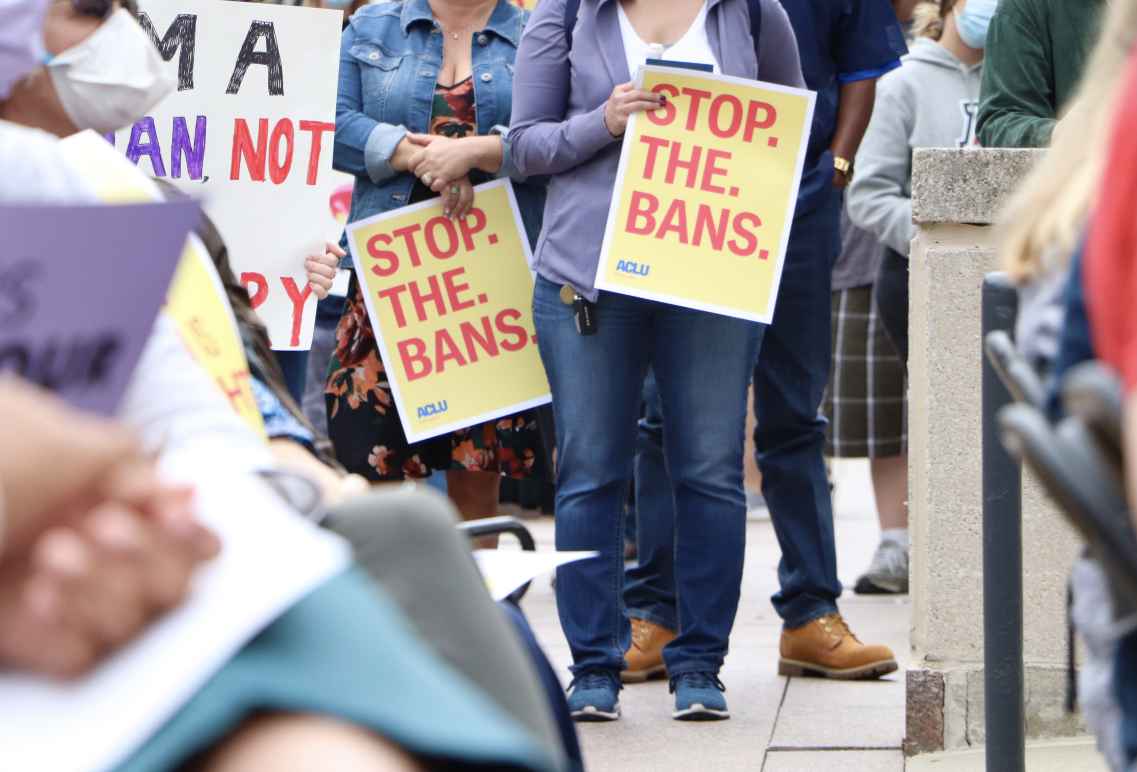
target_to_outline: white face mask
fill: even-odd
[[[0,0],[0,102],[9,98],[12,86],[42,64],[44,55],[42,28],[48,5],[47,0]]]
[[[142,117],[174,88],[174,81],[165,71],[164,63],[152,42],[128,11],[120,8],[110,15],[104,23],[83,42],[59,54],[46,64],[63,108],[77,128],[106,133],[125,127]]]

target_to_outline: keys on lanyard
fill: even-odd
[[[581,336],[594,335],[597,331],[597,323],[596,306],[581,295],[570,285],[565,284],[561,289],[559,295],[562,302],[573,307],[575,324],[578,332]]]

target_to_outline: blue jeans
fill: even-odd
[[[827,421],[818,412],[828,379],[831,354],[830,297],[831,268],[840,248],[839,224],[840,196],[835,193],[825,205],[799,215],[794,222],[773,322],[765,331],[754,376],[757,460],[763,476],[763,490],[782,553],[779,569],[780,590],[771,600],[787,628],[795,628],[834,611],[842,588],[837,576],[832,507],[822,452]],[[645,416],[640,424],[636,463],[638,564],[627,571],[626,607],[629,616],[654,622],[673,630],[683,630],[684,618],[676,613],[676,585],[673,542],[677,512],[684,512],[683,504],[669,496],[668,473],[675,466],[664,462],[666,411],[649,379],[644,388]]]
[[[552,391],[557,440],[556,545],[559,550],[597,550],[600,557],[558,569],[556,588],[560,620],[574,658],[574,673],[590,669],[622,670],[630,635],[622,608],[624,507],[631,476],[644,376],[653,367],[667,419],[665,454],[673,474],[674,496],[683,515],[676,524],[675,574],[682,634],[665,652],[670,674],[720,670],[739,601],[745,541],[745,500],[742,475],[746,390],[763,331],[754,323],[605,292],[597,302],[598,333],[583,337],[576,332],[572,308],[560,302],[558,286],[539,277],[535,286],[534,313],[540,351]]]
[[[1119,640],[1115,657],[1114,680],[1114,694],[1121,712],[1121,731],[1122,747],[1129,764],[1137,760],[1137,633],[1130,633]]]
[[[275,351],[274,353],[281,370],[290,395],[297,404],[301,404],[303,399],[309,356],[309,351]]]
[[[628,616],[653,622],[670,630],[678,630],[674,567],[675,503],[663,450],[663,423],[662,406],[654,372],[649,372],[645,380],[643,392],[644,414],[639,423],[635,462],[635,482],[637,563],[626,570],[624,600]]]

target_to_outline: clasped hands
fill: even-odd
[[[437,135],[408,133],[400,143],[392,160],[393,169],[412,173],[434,192],[441,194],[444,215],[452,219],[461,219],[470,211],[474,200],[474,190],[468,174],[482,162],[488,143],[500,146],[500,140],[496,137],[473,137],[457,139]]]
[[[154,459],[142,451],[132,434],[114,423],[76,412],[46,394],[8,378],[0,378],[0,411],[5,429],[0,440],[0,469],[6,525],[0,558],[0,668],[64,678],[80,675],[143,632],[156,618],[183,602],[198,566],[214,557],[221,548],[216,536],[194,518],[192,488],[161,481]]]
[[[475,194],[469,175],[472,170],[483,166],[500,166],[500,139],[495,136],[480,136],[457,139],[436,135],[408,132],[398,145],[390,161],[392,168],[399,172],[411,172],[442,198],[443,214],[452,220],[464,218],[473,206]],[[323,253],[310,255],[306,258],[305,267],[310,286],[319,299],[325,298],[329,293],[335,278],[339,262],[346,253],[337,245],[328,243]]]

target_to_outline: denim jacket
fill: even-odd
[[[443,34],[432,14],[428,0],[409,0],[366,5],[354,14],[342,35],[333,167],[356,177],[349,221],[353,221],[404,206],[409,202],[416,178],[410,173],[397,173],[389,164],[396,147],[408,132],[427,133],[443,54]],[[499,0],[485,28],[473,35],[472,60],[478,135],[502,132],[510,120],[515,55],[529,14],[504,0]],[[534,237],[539,226],[540,210],[534,198],[543,198],[543,191],[517,190],[527,228]],[[508,143],[504,143],[502,168],[498,175],[519,178],[513,166]]]

